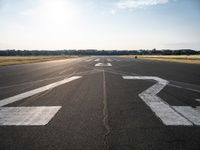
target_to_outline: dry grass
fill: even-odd
[[[176,62],[181,63],[196,64],[200,64],[200,55],[189,55],[191,56],[183,55],[178,55],[180,56],[174,55],[139,55],[138,58],[141,59],[145,59],[152,60],[161,61]],[[133,58],[136,56],[131,55],[133,56],[129,56]]]
[[[29,63],[42,62],[46,61],[61,60],[72,58],[75,58],[75,56],[7,56],[9,57],[0,56],[0,66],[10,65],[21,64]]]

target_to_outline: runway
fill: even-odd
[[[42,150],[46,149],[51,150],[122,150],[172,150],[200,150],[200,65],[184,64],[178,63],[154,61],[122,57],[106,56],[93,56],[91,57],[82,57],[64,60],[27,64],[0,67],[0,145],[0,149],[5,150]]]

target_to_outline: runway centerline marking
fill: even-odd
[[[1,107],[8,104],[27,98],[34,95],[48,90],[72,81],[78,79],[82,77],[80,76],[72,76],[74,77],[67,78],[63,80],[44,86],[27,92],[20,94],[7,98],[0,100],[0,126],[7,125],[12,125],[19,126],[24,125],[22,126],[35,125],[45,125],[54,117],[56,113],[60,110],[61,106],[48,106],[28,107]]]
[[[113,65],[110,63],[98,63],[94,65],[97,67],[109,67]]]
[[[131,79],[150,80],[154,80],[158,82],[146,90],[139,94],[139,96],[151,109],[162,122],[166,125],[175,125],[179,126],[182,125],[187,126],[191,126],[194,124],[196,124],[193,119],[187,118],[191,116],[191,115],[186,116],[185,114],[180,111],[176,111],[178,110],[175,108],[174,108],[164,101],[159,97],[155,94],[158,94],[168,83],[168,81],[160,78],[159,77],[145,76],[123,76],[123,79]],[[198,113],[194,112],[192,112],[196,115]]]

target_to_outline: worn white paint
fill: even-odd
[[[183,125],[188,126],[193,125],[192,121],[188,119],[179,113],[171,106],[165,102],[159,97],[155,94],[158,94],[168,83],[169,82],[165,80],[158,77],[146,76],[123,76],[123,79],[131,79],[150,80],[154,80],[158,82],[146,90],[139,94],[139,96],[151,109],[160,119],[165,125]]]
[[[96,64],[94,65],[96,66],[102,66],[102,63],[98,63]]]
[[[198,108],[196,109],[189,106],[173,106],[174,109],[183,115],[189,120],[195,124],[196,125],[200,125],[200,112]]]
[[[0,124],[1,126],[8,125],[22,126],[39,125],[46,125],[54,116],[59,110],[62,107],[60,106],[50,106],[46,107],[46,106],[44,107],[1,107],[0,110]]]
[[[97,67],[109,67],[113,65],[110,63],[98,63],[94,65]]]
[[[100,59],[96,59],[93,61],[97,61],[95,62],[100,61]]]
[[[75,76],[68,78],[54,83],[38,88],[21,94],[20,94],[7,98],[0,100],[0,107],[4,106],[11,103],[24,99],[39,93],[46,91],[50,89],[52,89],[56,87],[72,81],[78,79],[82,77],[80,76]]]
[[[188,126],[193,124],[187,119],[178,113],[173,109],[172,108],[171,106],[162,101],[158,101],[156,102],[146,102],[146,103],[151,109],[161,120],[165,125],[173,125],[178,126],[183,125]],[[159,98],[160,97],[157,97],[157,101]]]
[[[51,120],[61,107],[62,106],[49,106],[29,107],[1,107],[6,105],[23,99],[45,91],[56,87],[72,81],[78,79],[82,77],[80,76],[74,76],[51,84],[32,90],[18,95],[1,100],[0,101],[0,124],[1,126],[6,125],[24,126],[33,125],[45,125]]]

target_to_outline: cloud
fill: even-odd
[[[116,3],[117,8],[122,9],[132,9],[143,8],[148,6],[152,6],[161,4],[165,4],[169,2],[169,0],[121,0]]]

